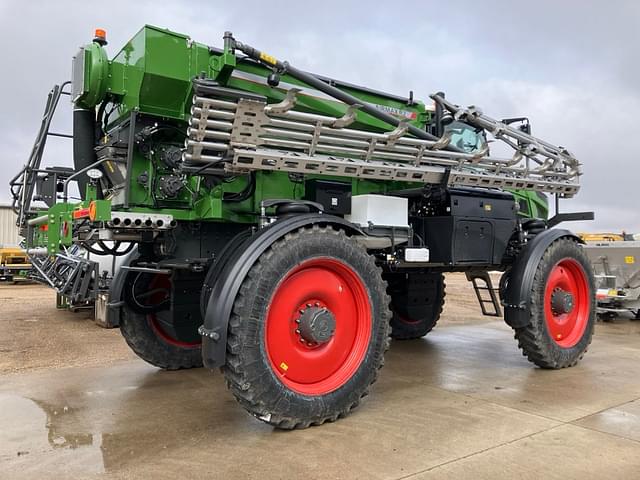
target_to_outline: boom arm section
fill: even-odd
[[[282,103],[268,105],[266,99],[225,96],[222,89],[207,88],[196,80],[189,134],[184,155],[184,161],[214,165],[223,164],[228,171],[274,170],[305,174],[320,174],[381,180],[389,180],[453,186],[469,186],[542,191],[572,197],[579,189],[580,164],[568,151],[486,116],[476,107],[461,108],[438,95],[432,95],[433,100],[456,119],[488,132],[514,150],[512,158],[492,157],[487,146],[476,152],[464,152],[452,145],[450,135],[446,134],[439,138],[354,97],[315,77],[250,46],[236,41],[228,31],[225,35],[225,51],[232,54],[236,49],[273,71],[275,75],[285,73],[346,104],[346,113],[340,118],[296,111],[299,90],[291,87]],[[361,114],[371,115],[395,128],[383,133],[376,133],[349,128]]]
[[[526,171],[534,175],[557,172],[567,174],[568,178],[577,179],[581,174],[579,161],[566,149],[549,143],[533,136],[525,131],[512,127],[506,123],[494,119],[486,115],[478,108],[474,106],[464,108],[450,102],[438,94],[433,94],[431,98],[453,115],[454,119],[462,121],[476,127],[487,131],[497,139],[502,141],[516,151],[512,160],[514,165],[525,159]]]

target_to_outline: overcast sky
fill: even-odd
[[[640,1],[539,1],[531,2],[492,1],[345,2],[261,1],[206,2],[108,1],[0,1],[0,56],[3,65],[0,80],[0,159],[0,203],[9,201],[8,183],[28,157],[40,121],[46,96],[52,85],[70,79],[71,59],[79,46],[90,41],[96,26],[107,30],[110,57],[146,22],[187,34],[196,41],[221,47],[223,31],[231,30],[237,38],[310,71],[397,94],[414,90],[416,98],[428,101],[428,94],[441,89],[457,104],[476,104],[492,117],[529,116],[535,135],[571,150],[583,164],[582,189],[575,199],[563,201],[562,210],[595,210],[596,222],[570,225],[576,230],[640,231],[640,147],[638,122],[640,107]],[[71,165],[70,140],[51,138],[45,157],[45,165]],[[70,106],[65,100],[53,129],[70,133]]]

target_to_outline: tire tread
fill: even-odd
[[[588,260],[577,241],[568,237],[562,237],[551,244],[545,252],[537,267],[530,295],[530,320],[527,326],[514,329],[514,336],[523,354],[529,361],[542,368],[549,369],[567,368],[575,365],[581,360],[592,340],[595,315],[595,306],[592,299],[591,316],[585,332],[586,336],[577,345],[583,344],[580,348],[564,349],[556,345],[547,332],[544,317],[544,306],[541,301],[544,297],[544,291],[546,284],[545,272],[549,271],[553,266],[552,258],[559,251],[571,252],[577,260],[588,265]],[[593,292],[593,275],[588,271],[591,292]],[[570,352],[574,349],[577,352]]]
[[[383,354],[389,347],[389,330],[390,312],[388,308],[391,299],[386,292],[386,283],[382,279],[382,270],[375,265],[374,259],[365,252],[365,256],[360,255],[360,260],[367,263],[366,269],[378,272],[376,280],[368,278],[367,286],[380,298],[387,307],[379,312],[384,330],[384,340],[381,352],[372,352],[380,358],[366,385],[357,397],[340,406],[324,404],[322,409],[316,409],[311,416],[294,413],[295,409],[267,376],[273,374],[269,370],[260,375],[250,377],[246,361],[243,357],[243,341],[247,336],[247,331],[259,327],[260,320],[253,314],[257,302],[267,302],[270,297],[269,292],[260,291],[261,279],[269,275],[279,275],[274,268],[274,259],[285,247],[298,249],[300,255],[308,254],[309,244],[300,240],[306,238],[316,238],[327,235],[337,237],[352,249],[364,250],[348,239],[347,235],[341,230],[315,225],[311,228],[303,228],[288,234],[270,247],[252,268],[245,279],[235,300],[228,328],[226,365],[222,367],[228,387],[240,404],[251,414],[263,421],[279,429],[300,429],[335,421],[347,415],[359,405],[361,399],[367,395],[370,385],[375,382],[379,370],[384,364]]]

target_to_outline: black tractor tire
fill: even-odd
[[[573,366],[583,357],[592,339],[596,319],[595,284],[589,260],[576,240],[568,237],[562,237],[551,244],[544,253],[537,267],[527,305],[531,320],[527,326],[515,329],[515,338],[524,355],[533,363],[542,368],[555,369]],[[558,305],[554,307],[554,295],[566,295],[571,294],[569,307],[559,296]]]
[[[376,379],[389,343],[389,300],[381,271],[367,252],[342,231],[316,225],[290,233],[270,246],[253,266],[245,278],[235,301],[228,331],[226,363],[223,370],[229,388],[240,404],[253,416],[280,429],[306,428],[345,416],[358,405]],[[314,323],[316,316],[324,315],[325,322]]]
[[[173,370],[202,367],[203,363],[201,351],[201,343],[195,323],[193,327],[196,331],[192,338],[186,339],[179,339],[164,318],[168,311],[167,307],[155,312],[151,311],[151,305],[155,302],[162,304],[166,300],[151,297],[134,308],[127,302],[121,307],[120,324],[120,330],[129,347],[142,359],[155,366],[167,370]],[[142,290],[154,288],[147,279],[142,286]]]
[[[412,295],[408,294],[407,290],[408,276],[414,274],[408,273],[390,282],[389,292],[391,296],[391,307],[393,314],[391,322],[391,338],[399,340],[406,340],[417,339],[425,336],[434,328],[440,317],[445,302],[446,290],[444,275],[439,273],[420,274],[423,287],[419,292]]]

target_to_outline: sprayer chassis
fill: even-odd
[[[147,26],[110,61],[105,54],[103,31],[75,57],[72,91],[57,86],[51,93],[36,144],[25,168],[12,182],[16,210],[37,277],[74,302],[98,301],[106,325],[119,326],[127,343],[142,359],[166,370],[195,367],[222,368],[232,393],[253,416],[280,428],[299,428],[334,420],[349,413],[367,393],[382,363],[390,338],[413,339],[426,335],[436,324],[444,302],[444,272],[464,271],[473,285],[484,315],[505,316],[527,358],[544,369],[575,365],[590,343],[594,322],[593,275],[577,237],[567,230],[549,228],[563,220],[589,218],[589,214],[558,214],[548,222],[545,192],[567,199],[579,190],[580,163],[570,152],[531,135],[529,129],[493,119],[475,107],[463,108],[434,93],[434,111],[412,97],[395,96],[307,73],[226,35],[222,51],[192,41],[186,36]],[[74,103],[74,169],[44,169],[39,166],[51,119],[61,95],[70,94]],[[124,261],[113,278],[100,273],[96,262],[82,252],[122,256]],[[511,157],[496,157],[487,150],[486,134],[514,149]],[[69,186],[77,181],[83,201],[69,203]],[[499,288],[493,286],[488,271],[503,271]],[[47,203],[47,210],[33,207],[34,197]],[[468,148],[462,138],[476,139],[478,144]]]

